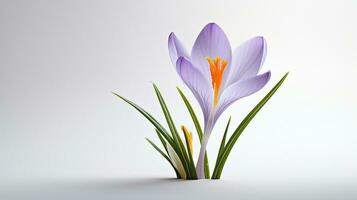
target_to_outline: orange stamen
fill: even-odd
[[[207,57],[207,60],[209,64],[210,68],[212,83],[212,87],[214,91],[214,105],[215,107],[218,103],[218,97],[219,91],[221,84],[224,71],[228,63],[228,61],[227,60],[223,60],[219,57],[217,57],[214,59]]]

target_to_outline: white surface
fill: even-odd
[[[25,184],[17,184],[15,188],[7,187],[6,193],[0,194],[1,199],[51,199],[55,200],[60,199],[153,199],[224,199],[250,199],[254,200],[267,199],[282,200],[286,199],[297,200],[304,199],[308,200],[323,199],[327,200],[334,199],[339,199],[354,200],[357,194],[354,187],[350,185],[341,185],[340,183],[316,184],[298,184],[291,182],[287,185],[283,184],[269,184],[263,183],[227,180],[213,181],[208,180],[188,181],[179,181],[174,179],[162,178],[139,178],[123,179],[119,178],[117,179],[95,179],[48,182]]]
[[[162,91],[172,111],[177,125],[186,124],[193,130],[188,114],[175,89],[178,84],[194,103],[194,98],[184,86],[171,65],[167,50],[167,36],[173,30],[189,50],[204,24],[214,21],[224,29],[234,47],[252,36],[262,35],[268,40],[268,54],[262,71],[272,70],[272,79],[265,89],[254,95],[236,103],[221,117],[208,145],[211,167],[214,163],[225,120],[232,114],[234,124],[238,124],[241,119],[280,78],[285,72],[290,71],[288,79],[272,99],[251,123],[239,140],[228,161],[222,176],[222,183],[201,182],[158,184],[139,179],[143,186],[135,195],[154,187],[167,187],[168,194],[183,195],[187,193],[172,189],[190,187],[204,190],[206,195],[228,191],[239,197],[256,198],[262,193],[275,200],[276,194],[284,193],[283,198],[298,192],[302,196],[324,195],[337,200],[341,193],[347,198],[357,197],[349,188],[356,188],[357,177],[356,92],[357,54],[356,1],[139,1],[0,1],[0,180],[2,187],[1,194],[10,199],[25,195],[56,194],[57,183],[67,198],[85,195],[94,188],[93,198],[126,195],[135,189],[123,189],[122,184],[134,185],[132,177],[174,177],[171,167],[145,142],[144,137],[156,139],[153,128],[134,110],[109,93],[114,90],[143,106],[163,122],[163,118],[149,82],[155,81]],[[89,187],[72,191],[70,182],[83,181]],[[101,180],[108,178],[109,189],[101,189]],[[214,191],[209,188],[218,183],[222,189]],[[35,190],[27,190],[27,183],[33,183]],[[194,138],[196,155],[198,151],[197,138]],[[113,191],[117,183],[121,189]],[[98,182],[100,188],[93,187]]]

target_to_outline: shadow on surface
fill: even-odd
[[[266,184],[258,182],[254,182],[250,183],[241,181],[211,180],[196,180],[190,181],[178,180],[174,178],[112,178],[108,179],[72,180],[38,182],[15,187],[0,196],[3,200],[14,199],[24,199],[29,200],[36,199],[52,199],[50,200],[64,199],[68,200],[75,199],[86,199],[84,200],[99,199],[103,200],[110,199],[114,199],[118,200],[125,199],[143,199],[147,200],[154,199],[203,199],[207,200],[212,199],[244,199],[255,200],[262,199],[267,200],[272,199],[276,200],[283,199],[295,200],[308,199],[322,199],[326,200],[333,199],[356,199],[356,193],[352,184],[340,185],[342,184],[326,185],[302,185],[291,182],[286,184]]]
[[[176,179],[174,178],[134,178],[132,179],[119,179],[97,180],[91,180],[75,183],[74,182],[74,186],[84,187],[102,190],[110,189],[125,190],[130,190],[135,189],[133,190],[152,188],[163,186],[169,186],[171,185],[185,182],[186,181]]]

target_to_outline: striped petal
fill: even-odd
[[[226,108],[239,99],[250,95],[258,91],[264,87],[269,80],[271,75],[270,71],[269,71],[265,73],[264,74],[252,77],[242,81],[239,81],[231,85],[227,88],[223,92],[218,104],[217,109],[215,116],[215,121],[217,120],[219,116],[223,113]]]
[[[208,119],[209,113],[213,103],[213,91],[208,80],[203,77],[202,73],[195,68],[188,60],[183,57],[180,57],[177,61],[176,65],[178,73],[184,82],[189,88],[192,92],[195,97],[198,101],[201,108],[203,112],[205,121],[209,120]]]
[[[231,63],[232,53],[230,44],[226,35],[222,29],[218,25],[214,23],[208,23],[199,34],[193,46],[191,54],[192,64],[199,69],[199,71],[203,74],[206,79],[210,80],[211,75],[210,74],[209,65],[207,61],[207,57],[213,58],[220,57],[223,59],[228,61],[228,63]],[[226,74],[227,72],[230,70],[226,70]]]
[[[183,45],[173,32],[169,35],[168,40],[168,46],[170,58],[173,65],[176,66],[176,62],[179,57],[184,57],[188,58],[189,56],[186,50]]]
[[[260,69],[264,62],[266,55],[267,47],[265,39],[262,37],[255,37],[245,42],[236,49],[233,54],[232,62],[230,70],[230,74],[229,79],[226,85],[226,87],[238,81],[244,80],[257,75]]]

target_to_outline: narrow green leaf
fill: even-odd
[[[249,123],[260,110],[273,95],[279,88],[282,84],[288,75],[288,73],[286,73],[281,79],[270,91],[254,108],[243,120],[240,124],[236,129],[228,141],[225,147],[220,160],[217,167],[218,167],[217,174],[215,178],[219,179],[221,175],[224,165],[234,145],[241,134],[247,126]]]
[[[231,121],[231,117],[230,117],[226,126],[225,130],[221,143],[219,151],[219,155],[218,153],[219,157],[220,157],[220,156],[223,152],[225,145],[226,137],[229,127]]]
[[[222,138],[218,154],[217,155],[216,164],[212,175],[212,179],[216,179],[217,175],[217,169],[218,171],[217,167],[222,155],[225,145],[226,137],[229,127],[231,120],[231,116],[228,121],[225,129],[224,134]]]
[[[162,136],[164,136],[162,137],[166,139],[166,140],[173,149],[179,158],[181,162],[182,163],[183,163],[182,160],[184,160],[184,159],[179,146],[174,139],[173,141],[172,139],[172,142],[168,141],[169,140],[165,137],[164,133],[163,135],[159,129],[156,129],[158,134]],[[188,170],[187,166],[186,169],[184,164],[185,171],[186,173],[187,176],[188,172],[187,174],[186,170]],[[166,149],[168,152],[167,146],[166,144]]]
[[[205,151],[204,164],[204,169],[205,179],[210,179],[210,172],[209,167],[208,156],[207,151]]]
[[[158,99],[163,112],[168,125],[174,139],[178,139],[177,138],[178,133],[171,116],[169,111],[163,98],[160,91],[159,91],[158,87],[154,84],[153,85],[154,89]]]
[[[202,141],[203,132],[197,117],[191,105],[188,100],[184,94],[179,88],[178,86],[177,89],[185,104],[190,114],[195,126],[200,142]]]
[[[181,177],[180,175],[174,166],[170,159],[157,145],[147,138],[144,138],[161,154],[167,161],[168,161],[173,168],[176,174],[176,176],[179,180]]]
[[[133,107],[138,111],[147,119],[163,134],[168,141],[172,142],[172,138],[171,137],[168,133],[167,131],[155,118],[142,108],[133,102],[125,98],[114,92],[112,92],[114,95],[123,100],[127,103]]]
[[[158,88],[155,84],[153,84],[156,94],[160,104],[165,117],[170,130],[173,136],[174,140],[178,144],[179,148],[179,152],[176,152],[181,159],[181,161],[186,169],[186,173],[188,178],[193,178],[197,177],[194,165],[191,165],[188,156],[181,138],[178,133],[166,104]],[[181,154],[182,156],[179,155]]]
[[[169,155],[168,148],[167,150],[167,145],[165,140],[158,129],[155,129],[156,132],[158,137],[159,137],[160,140],[167,154],[168,155]],[[181,176],[174,166],[172,162],[171,161],[171,165],[174,167],[177,178],[178,179],[182,178]]]
[[[203,132],[197,117],[190,103],[184,94],[180,89],[179,87],[176,87],[187,108],[189,112],[196,129],[196,131],[200,141],[200,143],[202,142]],[[204,168],[205,178],[208,179],[210,178],[210,173],[209,168],[208,157],[207,152],[205,152],[204,163]]]
[[[182,162],[186,172],[186,174],[189,178],[191,176],[190,169],[188,165],[188,159],[187,155],[184,154],[184,147],[182,141],[179,136],[176,128],[173,121],[169,111],[163,98],[158,88],[154,83],[153,85],[154,89],[158,99],[163,112],[168,125],[173,138],[174,138],[174,141],[179,148],[178,149],[174,149]],[[180,142],[181,140],[181,144]]]
[[[151,122],[158,131],[166,140],[175,150],[175,151],[179,151],[179,146],[175,143],[173,139],[167,131],[155,118],[142,108],[133,102],[125,98],[114,92],[112,92],[113,94],[127,103],[133,107],[139,112],[147,119]]]
[[[158,137],[159,137],[160,140],[162,144],[165,149],[165,150],[168,155],[166,142],[164,139],[161,135],[158,129],[155,129],[156,132]]]
[[[188,179],[187,174],[182,162],[181,161],[181,160],[174,149],[173,149],[171,145],[167,144],[168,154],[174,166],[177,170],[180,175],[183,179]]]

